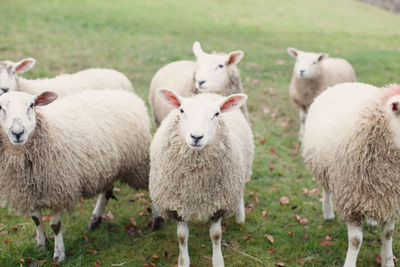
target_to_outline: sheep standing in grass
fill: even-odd
[[[22,78],[17,75],[26,72],[34,66],[36,61],[32,58],[27,58],[15,63],[7,60],[5,61],[0,61],[0,95],[7,92],[16,91],[21,91],[36,95],[49,90],[56,92],[59,97],[67,95],[88,89],[118,89],[130,91],[134,91],[132,85],[128,78],[123,74],[117,71],[111,69],[97,68],[88,69],[72,74],[64,74],[51,78],[35,79],[31,80]]]
[[[88,227],[92,229],[99,224],[107,203],[112,194],[113,184],[118,179],[134,188],[148,188],[149,162],[149,147],[151,142],[150,123],[144,102],[133,93],[119,90],[104,90],[100,91],[89,90],[62,98],[50,105],[44,107],[56,98],[55,93],[45,92],[36,97],[23,92],[11,92],[0,96],[0,202],[6,205],[10,211],[18,214],[31,216],[36,226],[38,248],[44,248],[47,240],[42,221],[41,209],[50,209],[52,213],[51,226],[55,234],[54,261],[61,262],[66,258],[61,227],[61,217],[64,212],[71,211],[80,199],[100,194],[99,198]]]
[[[193,52],[196,57],[196,62],[184,60],[173,62],[161,68],[153,77],[150,86],[149,101],[157,128],[172,109],[169,105],[165,104],[157,93],[157,88],[172,88],[180,95],[186,97],[205,92],[210,93],[214,93],[226,96],[236,93],[243,93],[243,90],[240,78],[240,73],[237,66],[244,54],[242,51],[234,51],[228,54],[222,53],[216,53],[208,54],[203,51],[199,42],[195,42],[193,46]],[[245,104],[241,109],[247,120],[248,116]]]
[[[210,236],[213,244],[213,266],[224,266],[221,248],[221,218],[230,216],[236,212],[236,223],[244,223],[245,218],[243,194],[246,177],[250,177],[254,151],[253,136],[250,128],[244,116],[238,108],[246,103],[247,96],[243,94],[234,94],[228,97],[206,93],[187,98],[182,97],[175,93],[161,88],[159,92],[161,98],[168,104],[175,108],[165,119],[155,134],[150,149],[151,164],[149,188],[154,207],[163,218],[172,218],[178,221],[177,232],[180,250],[178,265],[188,267],[190,263],[188,252],[188,233],[187,221],[195,220],[204,221],[211,218]]]
[[[329,58],[327,54],[323,53],[316,53],[306,52],[289,47],[287,50],[290,56],[296,59],[296,61],[290,85],[289,92],[291,101],[299,110],[300,127],[299,136],[299,140],[302,140],[304,133],[304,124],[308,108],[309,108],[315,97],[327,88],[336,84],[346,82],[355,82],[356,80],[355,73],[350,63],[343,59],[339,58]]]
[[[344,83],[330,88],[315,99],[311,106],[306,120],[303,144],[303,155],[308,166],[323,188],[323,211],[325,219],[334,219],[331,197],[332,195],[336,210],[341,218],[347,223],[349,244],[344,267],[356,266],[356,260],[362,241],[362,221],[364,217],[369,217],[382,225],[382,248],[381,252],[382,266],[394,266],[392,248],[392,236],[395,222],[400,215],[400,86],[395,85],[384,88],[378,88],[370,85],[358,83]]]

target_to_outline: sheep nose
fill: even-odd
[[[22,129],[18,131],[11,131],[11,133],[15,136],[18,141],[19,141],[20,137],[24,134],[24,130]]]
[[[204,80],[200,81],[198,81],[199,86],[203,85],[206,81]]]
[[[303,76],[305,72],[305,70],[300,70],[300,75]]]
[[[193,140],[194,140],[195,144],[196,144],[205,136],[203,135],[199,135],[201,136],[191,135],[193,134],[190,135]]]
[[[9,90],[9,88],[3,87],[0,88],[2,92],[3,93],[7,93]]]

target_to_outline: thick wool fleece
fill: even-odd
[[[191,150],[180,134],[180,120],[179,111],[173,110],[162,123],[155,135],[150,149],[151,163],[149,190],[154,207],[161,216],[166,218],[171,216],[171,211],[175,211],[184,221],[193,220],[205,221],[220,210],[225,210],[224,217],[231,216],[236,210],[243,195],[245,181],[251,174],[251,168],[254,155],[254,148],[252,132],[246,120],[240,111],[235,111],[228,113],[221,113],[214,143],[208,145],[200,151]],[[211,94],[201,94],[197,96],[200,101],[207,98]]]
[[[196,62],[183,60],[170,63],[160,69],[153,77],[150,86],[149,101],[157,128],[172,109],[172,108],[163,102],[157,94],[157,88],[166,88],[172,90],[180,95],[184,97],[189,97],[200,93],[198,89],[195,86],[195,78]],[[237,93],[243,93],[243,89],[240,77],[240,73],[236,65],[234,63],[228,67],[229,82],[227,88],[223,88],[218,92],[214,92],[221,95],[226,96]],[[247,120],[248,120],[248,115],[247,108],[244,104],[241,109]]]
[[[388,112],[387,101],[393,94],[394,87],[378,88],[364,84],[354,83],[349,83],[332,87],[315,100],[310,109],[306,124],[305,138],[303,150],[303,156],[318,181],[322,183],[323,187],[332,191],[336,210],[341,218],[347,221],[360,221],[365,215],[380,222],[392,221],[400,217],[400,147],[395,144],[395,136],[399,134],[393,126],[394,116]],[[334,116],[337,117],[332,121],[328,120]]]
[[[0,203],[5,203],[11,211],[21,214],[28,215],[33,211],[40,208],[48,208],[54,212],[71,210],[81,197],[90,197],[111,189],[116,178],[134,187],[141,188],[148,188],[149,158],[149,147],[151,142],[150,125],[146,108],[143,101],[133,93],[117,90],[108,90],[96,91],[90,90],[81,93],[59,99],[47,106],[41,107],[36,107],[37,121],[37,126],[25,145],[21,147],[13,146],[4,132],[0,133]]]
[[[17,77],[17,83],[19,86],[19,91],[21,91],[36,95],[46,91],[51,91],[56,93],[60,97],[68,95],[89,89],[111,89],[124,90],[132,92],[134,90],[130,81],[124,74],[115,70],[102,68],[94,68],[85,70],[72,74],[62,74],[52,78],[48,78],[29,80],[21,77]]]
[[[354,70],[350,63],[343,59],[339,58],[326,58],[318,63],[318,68],[317,75],[313,78],[310,79],[300,78],[293,71],[292,79],[289,88],[289,93],[292,103],[299,109],[301,109],[306,112],[308,108],[316,97],[327,88],[336,84],[347,82],[355,82],[356,79]]]

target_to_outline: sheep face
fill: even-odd
[[[0,95],[1,95],[10,91],[16,91],[18,90],[17,75],[19,73],[23,73],[33,67],[36,61],[32,58],[27,58],[15,63],[11,61],[5,60],[7,61],[0,61]]]
[[[311,79],[315,78],[319,73],[319,65],[322,60],[328,57],[328,55],[324,53],[316,53],[306,52],[289,47],[287,50],[290,56],[296,59],[296,62],[294,68],[294,73],[298,78]]]
[[[184,98],[173,92],[166,89],[158,89],[159,94],[164,101],[171,106],[179,109],[180,131],[182,139],[184,139],[190,149],[196,150],[200,150],[213,142],[215,138],[220,114],[222,113],[231,111],[241,107],[246,101],[248,97],[244,94],[234,94],[224,98],[222,101],[216,101],[206,100],[199,95],[189,98]]]
[[[35,106],[46,105],[54,101],[57,97],[56,93],[49,92],[45,92],[36,97],[27,93],[19,92],[12,92],[7,94],[0,96],[0,121],[2,129],[9,138],[11,143],[16,146],[23,146],[27,141],[29,136],[34,130],[36,126],[36,119]]]
[[[228,54],[221,53],[219,54],[216,53],[210,54],[205,53],[202,49],[199,42],[195,42],[193,46],[193,52],[196,58],[195,86],[200,92],[219,93],[222,89],[227,87],[230,81],[228,69],[234,66],[239,63],[243,56],[243,51],[235,51]]]

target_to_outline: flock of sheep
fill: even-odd
[[[33,67],[36,60],[29,58],[16,62],[0,61],[0,203],[14,213],[31,216],[35,224],[38,249],[44,249],[48,241],[43,226],[41,209],[50,209],[52,213],[50,224],[55,236],[53,261],[62,262],[66,257],[62,231],[62,214],[73,210],[80,198],[99,197],[87,227],[94,230],[100,223],[108,201],[113,197],[113,184],[117,179],[132,187],[149,189],[153,207],[153,229],[160,228],[164,217],[176,220],[179,249],[178,267],[190,266],[188,247],[189,232],[187,222],[211,220],[210,233],[213,248],[212,265],[218,267],[225,266],[221,249],[221,219],[235,214],[238,225],[246,222],[243,195],[246,178],[251,176],[254,153],[254,144],[246,104],[247,97],[244,93],[237,65],[243,57],[242,50],[229,53],[206,53],[196,41],[192,48],[197,61],[177,61],[162,67],[154,76],[150,85],[149,100],[157,130],[153,138],[150,131],[151,125],[145,103],[135,94],[131,83],[124,74],[111,69],[89,69],[73,74],[65,74],[48,79],[27,80],[17,75]],[[302,142],[303,158],[323,189],[323,215],[326,220],[334,219],[332,197],[337,214],[347,223],[349,240],[348,250],[344,267],[355,266],[362,239],[362,222],[364,218],[382,224],[382,266],[393,266],[392,239],[395,221],[400,215],[400,183],[396,182],[400,172],[400,86],[394,85],[382,88],[356,82],[355,74],[351,65],[343,59],[330,58],[327,54],[305,52],[289,47],[288,52],[296,61],[290,86],[290,99],[299,110],[300,124],[299,138]]]

